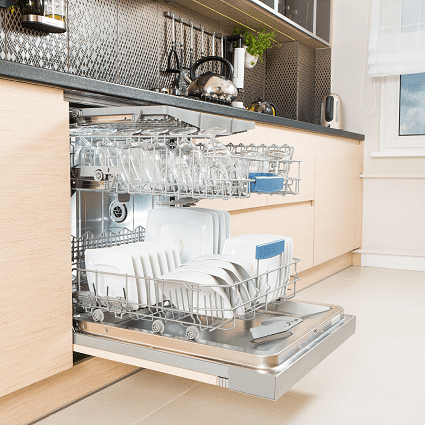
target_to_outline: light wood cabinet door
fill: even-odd
[[[0,397],[64,370],[72,366],[72,321],[70,235],[70,194],[69,169],[68,104],[63,101],[63,94],[60,90],[0,79],[0,166],[3,208],[0,223],[0,268],[1,272],[0,287],[1,322],[0,333]]]
[[[362,195],[360,179],[363,147],[361,143],[355,140],[332,137],[317,137],[316,148],[315,197],[314,266],[322,263],[359,247],[361,242],[361,211]]]

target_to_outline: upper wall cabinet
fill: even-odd
[[[314,48],[330,47],[331,0],[234,0],[230,1],[222,0],[178,0],[181,4],[204,15],[220,21],[224,27],[229,26],[237,27],[242,25],[252,29],[264,28],[275,31],[277,41],[281,43],[292,41],[299,41]]]

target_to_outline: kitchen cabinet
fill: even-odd
[[[0,302],[1,306],[0,397],[72,367],[72,354],[70,222],[68,104],[64,102],[62,90],[0,79],[0,166],[2,183],[3,216],[0,222],[1,241],[0,248]]]
[[[316,49],[330,46],[331,0],[235,0],[230,3],[223,0],[204,0],[200,1],[188,0],[179,0],[182,4],[192,10],[215,20],[219,19],[224,25],[234,27],[235,23],[251,28],[265,28],[269,31],[273,30],[276,34],[276,38],[279,43],[283,43],[291,41],[299,41]]]

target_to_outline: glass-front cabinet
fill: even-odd
[[[329,44],[330,40],[330,24],[331,0],[250,0],[253,2],[277,14],[287,18],[308,32],[314,37],[320,39]]]

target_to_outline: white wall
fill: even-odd
[[[380,81],[372,79],[367,75],[367,54],[368,32],[370,20],[370,0],[349,1],[345,0],[333,0],[332,57],[332,71],[331,80],[332,92],[339,94],[342,100],[343,109],[344,129],[365,134],[364,151],[364,186],[362,264],[375,266],[425,270],[425,178],[425,158],[371,158],[369,153],[379,151],[380,99]],[[375,178],[384,176],[392,176],[392,178]]]

